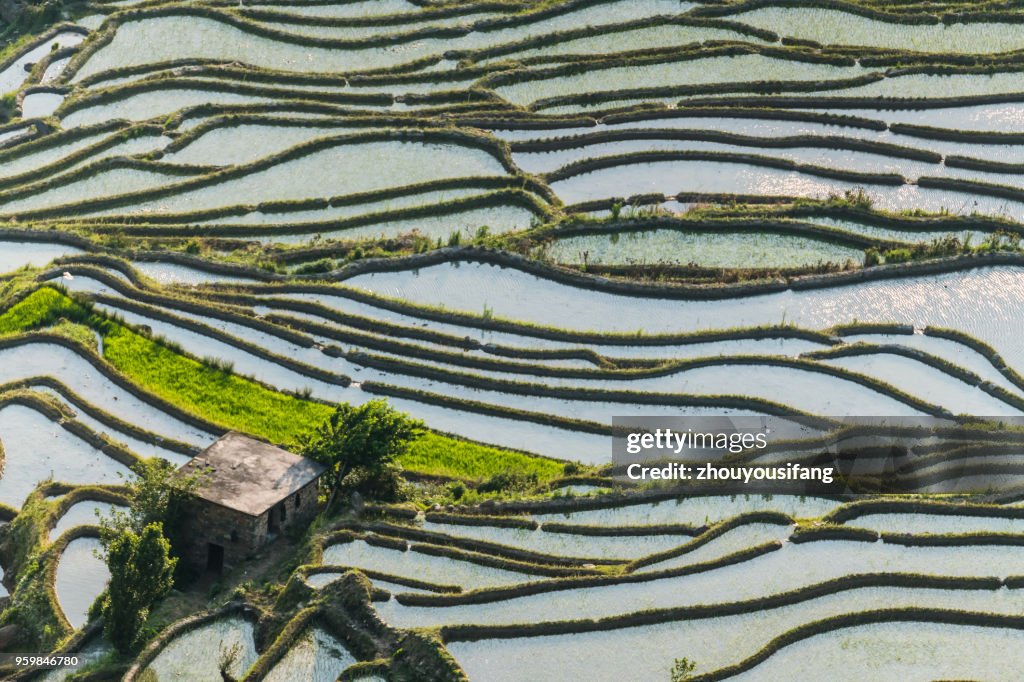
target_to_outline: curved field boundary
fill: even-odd
[[[942,609],[915,608],[877,610],[843,615],[812,622],[794,629],[774,639],[756,654],[737,664],[691,678],[695,682],[716,682],[754,668],[785,647],[815,636],[851,627],[879,623],[908,622],[1018,629],[1024,628],[1024,617]]]
[[[605,356],[585,347],[560,349],[516,347],[496,344],[481,344],[478,340],[447,334],[417,334],[415,327],[407,328],[383,324],[384,329],[375,329],[376,334],[367,334],[309,320],[276,313],[269,313],[264,317],[270,322],[343,343],[351,343],[386,352],[470,367],[484,368],[493,365],[486,358],[447,351],[438,351],[427,347],[386,339],[383,335],[418,339],[464,351],[477,350],[487,355],[524,360],[582,360],[597,368],[616,370],[657,367],[667,360],[639,358],[624,358]],[[313,305],[308,314],[322,317],[339,325],[344,323],[330,315],[331,310]],[[370,318],[362,318],[357,321],[361,328],[373,329],[374,325]],[[287,300],[273,299],[273,308],[289,309]],[[510,363],[521,369],[524,363]],[[363,326],[369,320],[369,325]]]
[[[300,285],[283,284],[260,287],[245,287],[243,293],[208,290],[208,299],[237,305],[269,307],[314,315],[334,323],[405,338],[413,338],[470,350],[478,349],[509,357],[529,357],[520,353],[542,352],[494,344],[481,345],[478,341],[353,315],[311,302],[277,297],[271,294],[308,293],[336,296],[404,315],[471,328],[504,332],[515,335],[571,343],[589,343],[614,346],[654,346],[687,345],[720,341],[754,339],[802,339],[831,346],[840,341],[824,332],[783,325],[659,334],[644,334],[568,330],[503,320],[486,319],[480,316],[436,309],[372,295],[355,289],[316,284]],[[569,349],[570,353],[589,352],[585,349]]]
[[[442,512],[427,512],[424,517],[427,522],[457,526],[465,526],[501,528],[506,528],[535,531],[541,526],[536,520],[520,517],[472,515],[465,515]]]
[[[994,577],[979,578],[877,573],[851,575],[778,594],[739,602],[651,610],[597,619],[489,626],[485,625],[443,625],[440,630],[445,642],[516,638],[596,632],[682,621],[688,621],[736,615],[750,614],[806,602],[829,595],[867,587],[894,587],[951,590],[979,590],[994,591],[1003,587],[1002,580]]]
[[[105,169],[109,166],[97,166],[80,176],[73,173],[64,174],[58,179],[45,180],[47,178],[87,160],[93,156],[113,148],[126,141],[142,135],[160,136],[163,132],[160,128],[147,124],[124,126],[122,121],[113,121],[113,125],[103,124],[98,132],[113,131],[111,135],[87,147],[71,153],[56,160],[33,169],[0,179],[0,189],[4,196],[18,196],[14,192],[27,191],[34,187],[51,187],[64,184],[80,177],[87,177],[95,173],[97,168]],[[64,135],[58,134],[37,140],[48,143],[42,149],[53,148],[55,137],[57,146],[89,135]],[[15,148],[20,153],[25,153],[25,147]],[[18,186],[43,181],[23,188]],[[74,133],[80,130],[76,128],[67,132]],[[89,164],[86,168],[92,168],[95,164]],[[98,131],[94,128],[90,134]]]
[[[218,609],[201,613],[184,619],[173,624],[164,630],[145,647],[126,672],[123,681],[128,682],[139,682],[143,671],[173,639],[220,619],[234,616],[238,616],[254,622],[265,615],[250,604],[238,602],[232,602]]]
[[[1014,221],[999,217],[976,215],[965,216],[957,215],[935,215],[913,216],[867,209],[847,203],[827,201],[777,207],[761,206],[757,210],[724,208],[714,214],[723,218],[749,218],[760,216],[770,219],[786,218],[801,219],[829,218],[861,223],[872,226],[910,232],[921,231],[943,231],[952,232],[969,230],[990,231],[1000,231],[1019,234],[1024,232],[1024,226]]]
[[[351,570],[361,572],[372,580],[382,580],[415,589],[438,593],[459,593],[463,589],[457,585],[446,585],[433,583],[411,578],[368,569],[339,565],[319,564],[314,566],[308,566],[302,569],[307,577],[313,575],[328,573],[343,573]]]
[[[332,218],[328,215],[317,221],[296,221],[288,219],[288,212],[294,210],[309,210],[290,206],[284,211],[280,211],[281,217],[276,224],[256,225],[241,223],[224,223],[213,225],[175,224],[165,216],[159,216],[158,227],[137,223],[147,220],[148,216],[104,216],[104,223],[97,225],[96,232],[108,232],[143,237],[175,236],[188,237],[262,238],[267,239],[279,236],[325,234],[332,240],[375,241],[381,237],[367,235],[352,237],[346,232],[358,228],[414,219],[456,215],[473,209],[506,207],[511,206],[526,209],[536,218],[550,217],[551,209],[524,190],[512,188],[502,188],[488,193],[443,201],[340,218]],[[224,207],[224,212],[233,215],[252,213],[249,206],[236,206]],[[116,220],[122,220],[136,224],[122,228]],[[416,229],[415,225],[408,227],[404,233],[410,233]],[[295,277],[311,277],[306,274]]]
[[[579,160],[544,175],[545,182],[552,183],[601,170],[641,164],[680,161],[697,161],[742,164],[798,172],[814,176],[856,183],[897,186],[908,184],[908,180],[899,174],[850,171],[802,163],[780,158],[753,154],[741,153],[682,150],[678,151],[660,151],[636,152]]]
[[[691,492],[678,489],[659,489],[655,488],[632,491],[616,491],[592,497],[553,498],[537,500],[498,502],[486,509],[478,507],[459,507],[460,512],[466,514],[485,513],[489,515],[508,515],[568,514],[576,512],[624,508],[646,504],[658,504],[683,499],[698,499],[717,496],[717,494],[704,491]],[[847,496],[816,496],[816,499],[827,499],[841,503],[851,499]]]
[[[598,120],[609,125],[616,125],[657,120],[670,120],[684,118],[736,118],[743,119],[789,121],[814,123],[882,132],[888,129],[888,124],[882,120],[852,115],[821,112],[753,107],[687,107],[667,108],[663,107],[645,107],[599,117],[589,117],[582,120],[592,121],[595,126]],[[558,127],[572,127],[570,124]]]
[[[690,553],[716,539],[724,534],[742,526],[754,524],[769,524],[787,526],[794,524],[794,518],[782,513],[767,511],[756,511],[743,513],[726,520],[714,524],[698,535],[693,540],[674,548],[637,559],[629,564],[629,572]]]
[[[215,114],[206,118],[190,129],[183,131],[174,131],[178,134],[163,150],[165,154],[171,154],[182,150],[211,132],[251,126],[282,128],[300,128],[337,129],[341,131],[352,129],[361,130],[374,127],[397,128],[410,127],[415,129],[430,126],[430,119],[396,114],[384,113],[376,115],[354,115],[332,118],[322,118],[312,122],[307,118],[294,117],[283,113],[256,113],[243,111],[235,114]],[[252,74],[247,70],[237,70],[238,77],[258,78],[259,74]],[[208,67],[211,73],[217,73],[229,67]],[[346,85],[349,79],[339,78],[337,85]],[[318,77],[308,76],[312,80]]]
[[[188,78],[176,78],[172,79],[157,77],[93,91],[78,93],[64,102],[55,114],[62,119],[75,112],[94,106],[115,103],[143,93],[166,92],[170,98],[175,90],[201,90],[212,93],[229,92],[235,94],[284,100],[303,100],[343,105],[388,107],[395,103],[395,96],[387,93],[353,93],[289,89],[285,87],[270,87],[264,84],[251,84],[210,79]]]
[[[61,33],[75,33],[85,36],[90,35],[88,30],[76,24],[68,22],[61,22],[51,27],[28,42],[20,46],[19,49],[0,62],[0,72],[7,69],[32,50],[44,44]]]
[[[172,251],[121,251],[97,249],[96,253],[78,254],[56,258],[51,268],[44,271],[36,278],[40,281],[51,278],[58,272],[62,272],[69,268],[77,268],[83,276],[96,279],[122,293],[130,291],[140,296],[156,296],[163,289],[141,274],[133,265],[137,262],[174,264],[202,272],[234,278],[247,278],[256,280],[271,281],[278,279],[276,275],[259,268],[204,259],[187,253]],[[126,287],[124,281],[108,272],[112,270],[124,276],[135,288]],[[130,256],[134,261],[124,261],[123,256]]]
[[[1009,381],[1024,392],[1024,377],[1006,363],[1000,354],[988,344],[966,333],[956,330],[930,326],[924,328],[924,335],[948,340],[965,345],[985,358]]]
[[[78,50],[77,46],[59,48],[50,52],[42,57],[32,68],[26,82],[28,86],[19,93],[19,107],[23,104],[24,96],[30,92],[40,92],[45,91],[37,87],[52,89],[63,87],[55,84],[56,79],[47,84],[42,84],[42,79],[50,66],[60,60],[72,57]],[[62,90],[59,94],[65,94]]]
[[[900,241],[869,236],[845,229],[788,219],[761,219],[725,218],[719,219],[672,217],[654,217],[637,219],[614,220],[599,223],[581,222],[563,222],[534,231],[530,235],[531,239],[541,242],[548,240],[558,240],[580,236],[632,234],[666,230],[689,234],[716,234],[739,233],[748,234],[771,233],[784,234],[861,249],[873,248],[886,249],[904,245]]]
[[[862,342],[805,353],[800,357],[818,359],[827,359],[882,354],[890,354],[914,360],[979,389],[1010,406],[1024,410],[1024,398],[983,379],[978,375],[942,358],[920,350],[896,344],[873,344]]]
[[[666,128],[624,128],[620,129],[607,129],[564,137],[552,137],[513,141],[509,143],[512,152],[547,152],[583,148],[592,145],[610,142],[647,140],[660,141],[701,141],[769,149],[818,148],[861,152],[895,158],[902,158],[940,164],[944,157],[936,152],[900,145],[859,138],[811,134],[774,137],[755,136],[715,130],[701,130]]]
[[[481,48],[459,49],[449,51],[444,54],[447,59],[464,59],[477,62],[482,60],[511,55],[530,50],[558,45],[573,40],[592,37],[611,36],[618,33],[644,28],[671,25],[727,30],[735,32],[743,36],[750,37],[773,43],[779,41],[779,36],[773,32],[738,22],[697,17],[688,12],[672,15],[656,15],[619,23],[581,26],[577,28],[555,31],[541,35]],[[561,58],[571,60],[574,56],[568,55]],[[522,63],[530,63],[530,60],[522,60]]]
[[[140,462],[142,458],[104,435],[96,432],[84,424],[69,417],[46,396],[28,391],[18,391],[0,395],[0,407],[18,405],[29,408],[39,413],[73,436],[94,448],[113,460],[131,469]],[[7,339],[0,339],[1,342]]]
[[[478,149],[488,154],[501,164],[512,177],[521,173],[512,161],[507,145],[484,135],[452,129],[382,130],[323,137],[296,145],[282,152],[263,157],[256,161],[228,167],[205,174],[199,177],[153,189],[128,192],[113,196],[73,202],[57,207],[47,207],[10,214],[20,220],[59,217],[69,212],[111,209],[146,201],[165,198],[187,191],[214,186],[226,181],[251,174],[328,149],[370,142],[441,142]],[[92,174],[106,169],[103,161],[90,165]],[[175,164],[160,164],[160,171]],[[51,181],[51,187],[61,186],[57,181]]]
[[[0,141],[0,151],[12,149],[29,142],[41,135],[45,134],[44,130],[48,130],[48,126],[38,120],[33,120],[25,121],[20,120],[8,125],[0,125],[0,134],[10,134],[10,137]]]
[[[45,132],[16,146],[0,149],[0,162],[6,162],[15,160],[22,156],[62,146],[85,138],[122,131],[132,126],[123,121],[114,120],[87,126],[83,126],[68,130],[56,130],[47,128]]]
[[[196,58],[186,58],[155,63],[148,63],[123,67],[114,67],[77,80],[76,85],[83,88],[102,87],[103,81],[125,79],[137,76],[155,76],[175,68],[190,67],[215,66],[221,64],[220,60]],[[56,82],[68,85],[74,75],[70,70],[71,63],[62,73],[61,77]],[[107,27],[103,27],[99,32],[105,32]]]
[[[679,105],[707,102],[719,104],[730,98],[713,97],[719,95],[745,95],[749,93],[761,93],[765,99],[778,96],[782,93],[832,92],[869,85],[885,79],[885,74],[876,72],[847,78],[823,80],[739,81],[693,85],[655,86],[642,88],[624,89],[555,96],[536,100],[528,104],[529,110],[536,111],[561,107],[582,106],[592,107],[602,103],[611,103],[641,99],[683,97]]]
[[[452,548],[502,558],[533,565],[563,567],[583,567],[587,564],[600,565],[619,565],[626,564],[628,560],[611,558],[605,559],[556,555],[520,549],[516,547],[479,539],[424,530],[417,527],[397,525],[371,521],[352,524],[345,524],[354,529],[367,531],[385,536],[446,548]]]
[[[855,58],[834,52],[818,52],[775,46],[769,46],[744,43],[718,43],[705,48],[700,45],[665,49],[645,57],[621,56],[616,54],[606,55],[591,55],[580,61],[562,64],[545,68],[528,70],[521,68],[500,72],[478,82],[483,87],[492,88],[566,76],[575,76],[586,72],[616,68],[699,60],[719,56],[725,57],[756,54],[786,61],[839,66],[855,66]]]
[[[1024,507],[1018,507],[963,501],[954,503],[937,500],[915,499],[892,499],[858,500],[838,508],[823,517],[822,522],[844,524],[865,515],[898,513],[917,514],[931,514],[947,516],[987,517],[1009,519],[1024,519]]]
[[[625,197],[608,197],[575,203],[565,207],[563,211],[571,217],[576,217],[580,214],[586,214],[612,210],[615,206],[636,208],[649,207],[656,207],[667,202],[676,201],[680,203],[704,203],[726,205],[744,205],[773,206],[790,205],[795,202],[806,200],[801,197],[782,195],[765,195],[712,192],[681,192],[674,194],[636,194]]]
[[[78,355],[95,368],[107,379],[153,407],[170,415],[183,422],[208,433],[218,435],[224,432],[223,428],[194,415],[137,386],[112,367],[93,351],[63,336],[38,331],[18,336],[0,338],[0,350],[40,342],[51,343],[65,347]]]
[[[431,4],[423,4],[420,10],[379,15],[355,16],[314,16],[290,13],[286,9],[294,6],[283,3],[261,3],[257,8],[247,7],[238,11],[239,15],[254,21],[275,22],[304,25],[345,27],[388,26],[424,23],[432,20],[488,12],[502,13],[513,12],[519,9],[518,5],[502,2],[476,0],[455,5]],[[234,7],[230,2],[208,2],[209,6]],[[310,2],[302,6],[314,6],[322,3]],[[282,6],[284,10],[262,8]],[[497,17],[486,20],[494,21]]]
[[[133,301],[127,298],[115,297],[98,294],[92,294],[84,298],[109,307],[131,311],[149,318],[156,319],[221,342],[236,348],[255,357],[271,362],[303,376],[343,387],[351,385],[351,377],[332,372],[297,361],[265,349],[261,346],[243,340],[231,334],[221,331],[215,327],[197,322],[190,318],[173,315],[160,308]],[[283,337],[280,332],[274,336]]]
[[[853,527],[826,525],[816,525],[809,527],[798,527],[789,538],[789,543],[798,544],[813,542],[834,541],[874,543],[880,540],[880,533],[873,530]],[[819,523],[824,524],[824,519]]]
[[[568,400],[687,406],[714,406],[753,409],[771,414],[811,417],[811,414],[772,400],[729,394],[691,394],[590,388],[519,382],[456,372],[436,367],[355,351],[346,354],[346,359],[361,366],[484,390],[492,390],[515,394]],[[718,356],[688,360],[680,360],[650,372],[649,376],[666,376],[681,372],[708,367],[733,366],[772,366],[823,374],[857,384],[928,414],[950,418],[955,416],[949,410],[916,397],[878,379],[839,367],[783,356]],[[619,376],[605,377],[611,379],[636,379],[635,375]],[[599,374],[604,370],[584,370],[589,373]],[[643,370],[626,370],[631,373],[644,374]],[[537,375],[547,372],[538,366]]]
[[[917,181],[918,186],[926,188],[940,189],[948,191],[996,197],[1024,203],[1024,188],[972,180],[927,176],[920,176]]]
[[[52,531],[71,507],[83,501],[107,502],[116,505],[127,506],[130,502],[122,486],[107,486],[87,485],[85,486],[75,486],[62,495],[60,499],[56,501],[56,505],[52,513],[48,518],[42,530],[44,534]]]
[[[671,569],[638,573],[626,573],[618,575],[567,575],[557,579],[539,580],[514,585],[465,591],[459,594],[433,595],[406,593],[395,595],[396,601],[405,606],[435,607],[499,603],[514,598],[585,588],[625,584],[641,583],[708,572],[749,561],[781,548],[781,543],[769,542],[743,549],[716,559]]]
[[[940,17],[932,13],[922,12],[916,7],[912,7],[910,12],[885,11],[840,0],[744,0],[744,1],[726,5],[706,5],[695,8],[692,12],[695,16],[706,16],[713,17],[737,15],[761,8],[784,7],[830,9],[889,23],[911,25],[932,25],[940,23]]]
[[[695,526],[687,524],[663,524],[612,526],[601,526],[552,522],[544,522],[541,526],[542,532],[573,535],[607,537],[629,537],[661,535],[699,536],[709,528],[705,526]]]
[[[260,84],[284,88],[299,86],[322,86],[324,91],[307,90],[293,91],[285,97],[304,99],[303,93],[312,94],[312,101],[332,101],[327,96],[350,86],[353,90],[351,95],[367,99],[349,103],[372,106],[390,96],[392,101],[420,105],[432,103],[487,100],[497,101],[488,91],[473,86],[473,81],[491,72],[486,68],[461,68],[455,71],[437,70],[433,71],[393,72],[343,76],[332,73],[304,73],[263,67],[249,68],[197,59],[189,69],[190,79],[200,78],[205,82],[213,81],[228,85]],[[151,63],[130,85],[148,88],[166,78],[165,69],[156,71]],[[93,92],[118,89],[129,84],[103,85],[113,70],[96,74],[82,81],[91,80],[98,86]],[[426,84],[437,87],[423,92],[395,92],[396,86]],[[408,122],[418,118],[414,112],[390,114],[396,120]],[[366,111],[362,115],[373,116],[374,111]],[[379,113],[379,117],[388,116],[387,111]]]
[[[311,606],[298,611],[284,626],[274,639],[258,657],[241,679],[247,682],[256,682],[263,679],[286,654],[304,633],[317,615],[318,606]]]
[[[333,280],[341,282],[359,275],[378,272],[395,272],[457,262],[475,262],[508,267],[540,278],[581,289],[644,298],[661,298],[677,300],[715,300],[753,296],[784,291],[826,288],[872,281],[946,273],[1001,265],[1024,266],[1024,254],[1009,252],[974,254],[879,266],[864,269],[751,283],[714,285],[639,283],[595,276],[529,259],[520,255],[479,247],[449,247],[414,255],[385,259],[367,259],[351,263],[331,274]],[[397,312],[416,310],[421,318],[436,313],[424,306],[418,306],[352,289],[325,288],[322,293],[332,293]],[[445,321],[459,319],[462,326],[480,326],[481,318],[472,315],[447,312]],[[302,293],[302,286],[283,284],[263,288],[273,293]],[[634,345],[644,345],[644,337],[633,334]],[[517,328],[526,329],[531,325],[519,324]]]
[[[961,142],[972,144],[1024,144],[1024,133],[1014,132],[962,130],[936,127],[905,123],[892,123],[889,128],[893,133],[917,138]]]
[[[819,97],[777,96],[768,95],[761,97],[718,97],[698,98],[680,101],[679,106],[727,106],[734,105],[744,107],[760,106],[770,108],[811,108],[845,110],[851,109],[898,110],[919,111],[996,104],[1018,103],[1024,100],[1024,91],[1013,92],[937,97],[843,96],[823,95]]]
[[[890,544],[915,547],[957,547],[980,546],[1024,546],[1024,535],[1011,533],[991,532],[958,533],[938,534],[916,534],[889,532],[884,532],[880,534],[882,541]]]
[[[550,522],[546,521],[542,524],[534,519],[526,517],[506,516],[493,516],[478,514],[459,514],[447,512],[426,512],[425,521],[437,524],[498,528],[508,528],[570,535],[616,537],[631,537],[653,535],[674,535],[693,536],[700,535],[709,529],[706,525],[698,527],[686,524],[667,524],[624,526],[599,526]]]
[[[640,583],[701,573],[745,562],[781,548],[781,543],[773,541],[745,548],[714,559],[679,567],[640,572],[636,569],[691,552],[730,531],[745,525],[769,523],[784,525],[791,525],[794,521],[783,513],[766,512],[748,512],[717,523],[706,530],[698,537],[671,550],[654,554],[629,563],[621,574],[610,575],[580,576],[555,580],[543,580],[514,585],[476,589],[456,594],[432,595],[406,594],[396,597],[400,603],[412,606],[446,606],[491,603],[511,598],[557,591],[622,584]]]
[[[56,591],[56,575],[59,562],[64,551],[73,540],[85,538],[99,538],[99,527],[87,525],[80,525],[66,531],[47,547],[39,561],[42,566],[44,587],[46,598],[52,611],[64,633],[69,634],[73,633],[75,629],[68,620],[61,606]]]
[[[175,69],[185,67],[198,69],[197,73],[236,74],[241,70],[251,70],[264,80],[271,78],[270,74],[295,83],[306,77],[302,72],[292,72],[256,66],[236,61],[227,62],[214,58],[186,57],[121,67],[114,66],[76,80],[74,85],[85,88],[105,89],[104,83],[123,79],[127,80],[137,77],[146,78],[158,78]],[[323,78],[345,78],[351,80],[362,78],[382,78],[397,77],[407,74],[411,76],[417,72],[437,65],[443,58],[439,55],[430,55],[392,67],[371,68],[339,73],[323,74]],[[77,76],[68,71],[69,63],[58,82],[66,84]],[[366,111],[362,114],[378,113]],[[201,107],[211,105],[197,105]]]
[[[345,543],[361,540],[371,545],[382,547],[400,552],[414,552],[466,562],[486,567],[495,568],[531,576],[535,579],[539,576],[551,578],[558,577],[601,574],[599,569],[559,564],[560,558],[553,557],[554,563],[534,563],[501,555],[503,546],[492,543],[476,543],[465,538],[464,547],[482,547],[486,550],[497,549],[498,553],[433,544],[428,542],[414,543],[388,535],[381,535],[375,530],[368,533],[359,532],[360,525],[356,521],[348,524],[353,530],[344,530],[336,532],[323,539],[321,549],[331,544]],[[510,548],[514,552],[518,552],[517,548]]]
[[[946,166],[951,167],[962,168],[987,172],[1018,175],[1024,172],[1024,164],[1018,163],[1009,163],[963,156],[957,155],[949,155],[946,159]]]
[[[443,190],[466,189],[497,192],[518,190],[522,193],[532,193],[542,197],[544,202],[558,201],[547,187],[538,181],[507,176],[471,176],[471,177],[437,180],[381,190],[333,197],[262,202],[258,204],[238,204],[196,211],[159,214],[117,214],[100,216],[66,217],[61,222],[98,231],[125,230],[126,234],[141,236],[163,234],[158,226],[168,224],[176,227],[165,234],[178,234],[184,232],[183,225],[194,231],[201,232],[207,229],[220,229],[216,226],[193,225],[205,221],[243,216],[255,212],[278,214],[349,206]],[[552,216],[552,207],[533,201],[533,205],[539,209],[542,216]],[[387,214],[401,217],[406,209],[395,209]],[[132,225],[144,221],[144,226],[136,228]],[[245,226],[250,231],[254,226]]]
[[[171,177],[180,176],[201,179],[216,172],[218,168],[210,166],[191,166],[179,165],[128,157],[108,157],[71,170],[53,177],[49,177],[37,182],[8,189],[0,193],[0,202],[6,203],[18,199],[23,199],[54,189],[63,188],[77,181],[84,180],[108,171],[119,170],[135,170],[153,172]],[[28,211],[24,214],[17,213],[4,215],[27,215],[33,212],[44,212],[51,216],[59,216],[70,207],[78,204],[72,203],[45,207]],[[103,197],[87,200],[103,202],[117,199],[113,197]],[[4,208],[0,204],[0,212]]]

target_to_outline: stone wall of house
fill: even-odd
[[[182,536],[183,540],[182,559],[200,571],[207,567],[208,546],[211,542],[224,548],[224,569],[228,570],[253,554],[266,542],[266,518],[254,517],[220,506],[199,498],[193,498],[186,506]]]
[[[261,518],[264,529],[271,527],[270,514],[274,515],[274,523],[280,533],[297,526],[306,527],[312,520],[318,511],[317,502],[318,486],[316,480],[287,498],[270,510]],[[282,520],[281,509],[284,508],[284,517]]]
[[[317,514],[318,482],[313,481],[260,516],[255,517],[197,498],[192,498],[186,503],[182,529],[182,559],[198,571],[206,570],[210,542],[221,546],[224,551],[224,571],[228,570],[257,552],[267,542],[272,526],[278,534],[298,526],[305,528]],[[269,523],[273,514],[275,524]],[[284,510],[283,521],[281,512],[282,506]]]

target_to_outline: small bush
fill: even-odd
[[[888,249],[883,256],[886,263],[903,263],[913,260],[914,256],[911,250],[907,248]]]
[[[460,481],[456,481],[448,484],[448,491],[453,500],[461,500],[466,491],[466,486]]]
[[[536,472],[525,473],[508,470],[496,473],[478,486],[477,490],[481,493],[504,492],[524,492],[534,488],[538,485],[538,478]]]
[[[334,261],[328,258],[323,259],[301,265],[295,269],[295,274],[313,274],[329,272],[334,269]]]

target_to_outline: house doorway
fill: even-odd
[[[282,502],[271,509],[268,514],[268,531],[271,533],[275,533],[283,526],[287,519],[287,512],[285,503]]]
[[[224,548],[220,545],[212,543],[208,543],[207,567],[207,571],[217,573],[221,573],[224,565]]]
[[[268,513],[268,533],[272,534],[276,534],[279,529],[279,524],[278,520],[279,514],[277,508],[272,508]]]

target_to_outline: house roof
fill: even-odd
[[[280,448],[236,432],[229,432],[179,469],[179,476],[198,471],[202,473],[194,495],[211,502],[253,516],[259,516],[318,478],[326,469],[313,460],[293,454]]]

